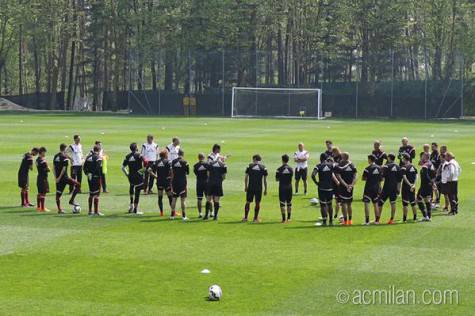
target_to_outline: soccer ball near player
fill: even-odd
[[[81,208],[79,205],[74,205],[72,210],[73,214],[80,214]]]
[[[212,285],[209,289],[209,294],[208,299],[211,301],[217,301],[221,299],[222,295],[222,291],[219,285]]]
[[[312,198],[311,200],[310,198],[310,204],[313,205],[317,205],[319,202],[320,201],[316,198]]]

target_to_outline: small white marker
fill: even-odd
[[[21,120],[20,119],[20,123],[23,123],[25,121]]]
[[[101,135],[104,135],[106,133],[102,132],[101,131]]]
[[[430,137],[433,138],[434,138],[434,134],[431,134]]]
[[[204,124],[205,126],[209,124],[205,122]]]
[[[160,128],[163,130],[165,130],[165,127]]]
[[[458,133],[458,130],[454,130],[455,133]]]
[[[203,274],[209,274],[210,272],[210,270],[206,269],[204,269],[200,272]]]
[[[475,162],[472,162],[472,165],[475,165]]]
[[[66,134],[65,138],[69,138],[68,134],[67,136]]]
[[[225,143],[224,139],[223,141],[222,139],[221,143]]]

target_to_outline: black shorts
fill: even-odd
[[[364,189],[363,198],[363,202],[368,203],[373,202],[371,203],[375,203],[378,202],[379,198],[379,189],[377,188],[366,188]]]
[[[172,188],[173,196],[176,197],[180,197],[184,198],[187,197],[187,183],[181,182],[176,182],[172,184]]]
[[[101,187],[101,180],[99,176],[94,176],[89,180],[88,178],[89,191],[90,195],[98,196],[100,195]]]
[[[137,174],[129,174],[129,178],[128,176],[129,182],[130,184],[136,186],[143,184],[144,180],[143,176],[139,175],[141,174],[135,173]]]
[[[440,185],[438,187],[440,193],[443,194],[448,194],[449,192],[449,187],[448,183],[440,183]]]
[[[413,205],[417,204],[416,203],[415,191],[411,191],[411,188],[408,186],[403,186],[402,189],[401,193],[402,201],[403,206]]]
[[[393,204],[395,203],[397,199],[398,193],[396,189],[390,190],[384,189],[383,187],[383,189],[379,196],[379,205],[383,206],[382,205],[389,199],[390,203]]]
[[[18,174],[18,187],[22,188],[23,189],[28,189],[29,187],[29,178],[28,174]]]
[[[433,192],[433,190],[431,186],[421,186],[418,191],[417,194],[418,199],[431,198],[432,198]]]
[[[341,199],[339,195],[339,186],[334,183],[333,186],[333,192],[336,202],[339,203],[341,202]]]
[[[285,187],[283,188],[279,188],[279,200],[281,205],[286,205],[284,204],[291,205],[292,198],[293,196],[292,187]]]
[[[70,185],[75,186],[79,186],[79,182],[71,178],[67,177],[63,177],[60,181],[56,183],[56,193],[62,194],[64,191],[65,187]]]
[[[334,192],[332,191],[334,190],[320,190],[319,188],[318,193],[319,199],[321,204],[330,204],[332,201]]]
[[[208,183],[204,182],[197,181],[196,186],[196,194],[198,199],[201,199],[205,196],[206,192],[206,188],[207,184]]]
[[[346,187],[342,185],[341,184],[338,188],[338,193],[341,203],[351,203],[353,200],[353,188],[349,193]]]
[[[49,183],[47,178],[37,178],[37,186],[38,194],[42,194],[43,195],[49,193]]]
[[[307,172],[308,174],[307,168],[302,168],[300,169],[296,169],[295,174],[295,180],[297,180],[297,181],[301,179],[304,181],[308,180],[307,179]]]
[[[207,196],[216,196],[220,197],[223,196],[223,190],[222,183],[210,182],[207,185]]]
[[[263,192],[261,188],[261,190],[255,189],[248,189],[246,193],[246,201],[248,202],[252,202],[255,200],[256,203],[259,203],[262,199],[262,194]]]
[[[164,180],[166,181],[157,181],[157,189],[160,191],[165,190],[163,191],[168,192],[172,190],[170,181]]]

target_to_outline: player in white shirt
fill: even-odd
[[[159,146],[154,142],[154,135],[148,135],[147,140],[142,146],[140,154],[142,155],[144,162],[144,168],[146,169],[154,163],[157,159],[159,150]],[[154,178],[150,177],[149,173],[145,173],[144,178],[144,194],[151,194],[154,183]]]
[[[449,215],[456,215],[458,212],[458,179],[461,173],[461,168],[459,164],[455,159],[454,154],[448,151],[445,155],[446,162],[443,166],[441,177],[442,184],[445,188],[444,190],[448,197],[450,204],[450,210]]]
[[[180,142],[179,138],[175,137],[172,139],[172,143],[166,146],[168,153],[169,160],[172,161],[178,158],[178,153],[180,149]]]
[[[71,161],[71,178],[75,180],[79,183],[79,187],[81,187],[82,177],[82,172],[84,159],[80,135],[74,135],[73,140],[74,138],[74,143],[68,146],[66,154],[70,157]],[[70,195],[72,192],[75,186],[70,186]],[[80,191],[77,193],[81,193]]]
[[[307,180],[309,153],[305,150],[304,145],[303,143],[299,143],[298,145],[298,149],[299,150],[294,153],[294,161],[297,163],[295,171],[295,194],[299,193],[298,192],[300,178],[302,180],[304,187],[304,193],[306,196],[307,192]]]

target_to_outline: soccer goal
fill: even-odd
[[[232,104],[231,117],[267,117],[296,118],[311,118],[322,119],[322,93],[321,89],[278,88],[261,88],[239,87],[233,87],[232,92]]]

